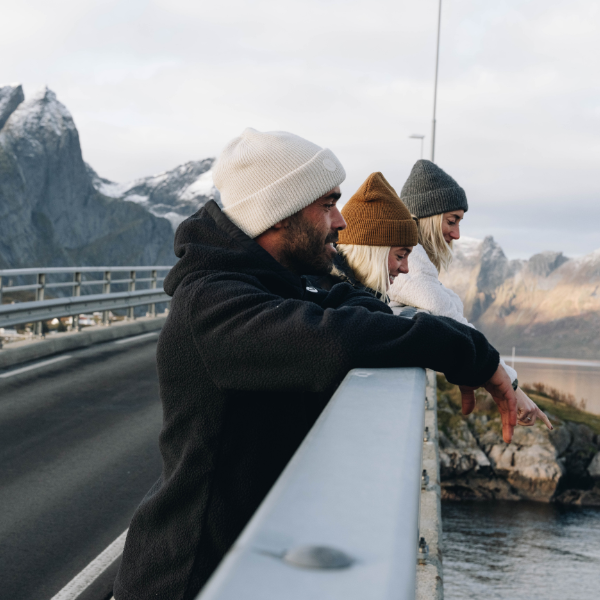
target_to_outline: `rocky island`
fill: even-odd
[[[468,417],[462,417],[461,410],[460,393],[457,387],[448,383],[442,375],[438,375],[438,416],[442,497],[446,500],[529,500],[588,506],[600,506],[600,418],[548,397],[533,394],[528,390],[532,398],[548,415],[554,427],[551,432],[540,421],[533,427],[516,427],[512,444],[507,445],[502,441],[500,416],[491,398],[486,392],[478,391],[476,410]]]

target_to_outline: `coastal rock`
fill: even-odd
[[[487,500],[504,500],[517,501],[523,499],[506,480],[496,476],[484,477],[469,475],[464,476],[455,478],[441,482],[442,500],[449,501],[457,501],[474,500],[478,501]]]
[[[485,454],[479,447],[476,439],[471,432],[466,422],[463,422],[453,429],[449,437],[440,431],[440,465],[441,477],[449,479],[458,477],[468,473],[476,474],[489,472],[490,462]]]
[[[590,463],[587,468],[589,475],[596,481],[600,484],[600,451],[594,457]]]
[[[593,485],[593,479],[589,472],[589,467],[591,463],[598,451],[597,437],[589,427],[583,424],[568,422],[566,427],[571,435],[572,441],[567,450],[561,455],[564,460],[567,476],[564,482],[565,487],[586,489]]]
[[[550,440],[548,433],[538,427],[518,427],[515,431],[512,443],[508,445],[503,443],[492,446],[489,452],[489,457],[495,472],[506,479],[522,498],[531,500],[548,501],[554,496],[565,469],[558,459],[556,449]]]
[[[489,395],[478,391],[476,410],[466,418],[462,416],[459,389],[449,384],[440,376],[438,380],[438,418],[442,498],[448,500],[482,500],[491,499],[522,500],[596,506],[600,497],[600,437],[587,425],[562,419],[548,413],[554,429],[549,431],[540,421],[531,427],[516,427],[511,444],[505,444],[501,435],[501,423],[496,406]]]
[[[572,443],[573,437],[568,427],[560,426],[549,432],[549,438],[556,450],[558,456],[562,456]],[[548,414],[549,418],[554,422],[559,421],[555,416]]]
[[[554,499],[559,504],[582,506],[587,506],[600,507],[600,485],[589,490],[571,489],[566,490]]]

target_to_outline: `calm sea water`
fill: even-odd
[[[562,359],[552,359],[529,357],[515,357],[515,368],[518,374],[519,381],[523,384],[541,382],[564,392],[573,394],[577,400],[586,399],[587,403],[586,411],[596,414],[600,414],[600,361],[585,361]],[[512,358],[504,356],[505,361],[510,365]],[[600,600],[600,591],[598,596]]]
[[[585,600],[600,599],[600,509],[576,508],[564,508],[538,503],[497,501],[481,503],[443,503],[444,593],[446,600]]]

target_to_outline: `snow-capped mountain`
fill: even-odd
[[[534,255],[528,260],[508,260],[500,246],[490,236],[482,240],[462,237],[455,245],[455,258],[448,272],[442,273],[440,279],[460,296],[464,303],[466,317],[487,335],[502,352],[507,353],[515,345],[521,353],[578,358],[600,358],[600,249],[585,256],[571,259],[559,252],[547,251]]]
[[[0,268],[109,264],[114,265],[168,265],[174,262],[172,227],[168,220],[157,217],[135,203],[104,196],[95,189],[82,157],[78,131],[69,112],[46,87],[26,102],[21,85],[0,87]]]
[[[86,165],[95,189],[107,197],[118,198],[138,204],[146,209],[156,216],[168,219],[175,230],[181,221],[195,213],[210,199],[215,199],[220,205],[220,196],[218,190],[214,187],[211,169],[215,159],[209,158],[198,161],[191,161],[164,173],[139,179],[126,183],[115,183],[100,177],[90,166]]]

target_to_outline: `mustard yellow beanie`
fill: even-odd
[[[418,244],[418,231],[417,226],[410,213],[394,189],[379,171],[370,175],[367,179],[345,205],[341,212],[347,224],[347,228],[339,232],[339,244],[345,244],[375,246],[414,246]]]

